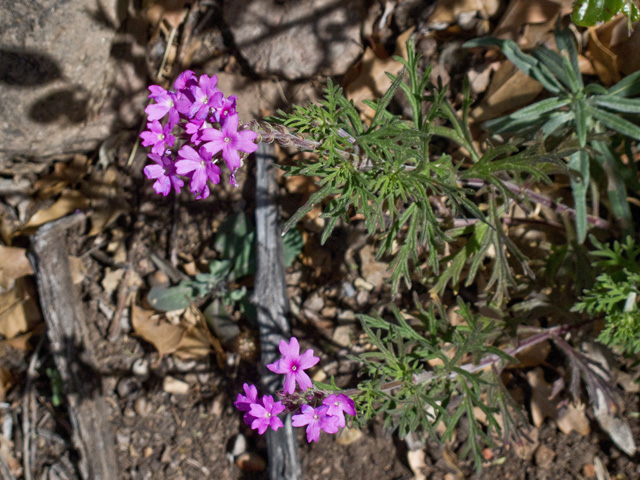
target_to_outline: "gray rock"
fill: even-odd
[[[278,75],[291,80],[318,75],[342,75],[353,64],[362,51],[360,40],[360,31],[365,12],[363,0],[342,1],[330,0],[227,0],[224,5],[224,17],[231,29],[240,52],[255,72],[261,75]]]
[[[116,0],[23,0],[19,1],[3,1],[0,11],[0,128],[2,135],[0,142],[0,168],[15,156],[35,157],[93,149],[111,133],[115,125],[123,120],[122,113],[124,107],[137,95],[137,106],[125,123],[134,126],[144,107],[144,72],[139,69],[144,63],[144,51],[140,43],[129,36],[128,40],[122,38],[124,30],[119,30]],[[128,58],[115,54],[125,48]],[[135,52],[136,44],[142,52]]]

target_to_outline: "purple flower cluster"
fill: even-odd
[[[217,77],[204,75],[197,77],[193,71],[185,71],[174,81],[174,91],[155,85],[149,86],[150,96],[155,102],[145,109],[148,121],[146,131],[141,132],[142,146],[151,147],[151,153],[147,156],[154,162],[143,169],[147,178],[156,180],[153,186],[156,193],[166,196],[172,189],[179,193],[184,184],[184,179],[189,179],[191,192],[200,200],[209,196],[208,182],[219,184],[222,172],[218,164],[223,159],[231,173],[229,182],[236,187],[235,172],[242,164],[241,152],[248,154],[257,150],[256,133],[248,130],[239,130],[239,118],[236,112],[236,96],[226,97],[217,87]],[[181,130],[177,138],[173,133],[176,127]]]
[[[292,337],[289,344],[282,339],[278,347],[283,358],[266,366],[273,372],[285,375],[283,401],[274,402],[273,397],[266,394],[259,400],[257,387],[244,383],[243,387],[245,395],[239,394],[234,404],[239,410],[245,412],[243,419],[245,423],[262,435],[269,427],[276,431],[284,425],[277,415],[285,411],[291,412],[298,411],[302,412],[292,416],[292,425],[298,427],[306,426],[307,442],[318,441],[321,431],[332,434],[347,425],[344,414],[355,415],[355,405],[351,398],[343,394],[330,394],[326,396],[326,392],[315,390],[309,393],[313,388],[312,381],[304,371],[318,363],[319,358],[314,356],[311,348],[301,355],[298,339]],[[296,391],[296,383],[300,389]]]

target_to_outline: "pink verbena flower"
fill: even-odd
[[[216,108],[211,117],[212,121],[222,124],[227,121],[229,117],[236,114],[236,108],[237,96],[232,95],[222,101],[220,107]]]
[[[263,434],[269,426],[275,431],[283,426],[282,421],[276,416],[280,413],[285,410],[285,406],[279,401],[274,403],[273,397],[269,395],[264,395],[260,403],[252,403],[249,413],[254,419],[251,424],[251,429],[257,429],[259,434]]]
[[[267,365],[267,368],[275,373],[281,374],[285,374],[284,389],[285,393],[292,394],[295,390],[295,383],[297,382],[303,392],[312,386],[311,378],[303,371],[315,365],[319,362],[319,357],[314,357],[312,349],[308,349],[304,354],[299,355],[299,341],[293,336],[288,345],[286,341],[280,340],[279,347],[280,352],[283,356],[283,358],[271,364]]]
[[[222,156],[226,163],[229,169],[233,172],[242,165],[241,159],[238,151],[249,153],[255,152],[258,147],[254,141],[257,137],[257,133],[249,130],[238,131],[239,118],[237,114],[229,116],[220,130],[209,128],[204,130],[201,137],[205,142],[204,147],[214,155],[222,150]]]
[[[258,400],[258,393],[257,388],[253,385],[249,385],[244,382],[243,387],[245,395],[239,393],[235,402],[234,401],[234,405],[238,410],[246,412],[243,417],[244,424],[250,425],[256,417],[255,417],[248,412],[251,410],[252,405],[261,403]]]
[[[224,95],[216,88],[217,82],[217,76],[208,77],[206,74],[200,76],[197,86],[193,86],[190,90],[193,97],[193,102],[189,111],[189,117],[201,119],[208,117],[211,108],[221,108]]]
[[[178,160],[175,164],[177,174],[190,176],[190,188],[197,200],[209,197],[209,189],[207,185],[208,180],[215,184],[219,184],[221,172],[219,167],[213,163],[211,154],[202,147],[197,151],[188,145],[184,145],[178,152]]]
[[[306,432],[308,442],[317,441],[321,430],[331,434],[336,433],[339,429],[338,423],[339,421],[338,417],[334,416],[328,414],[328,407],[322,406],[315,408],[308,405],[302,405],[301,409],[302,413],[292,417],[292,425],[298,427],[307,425]]]
[[[323,400],[323,405],[328,406],[327,414],[337,417],[339,419],[338,424],[339,427],[345,427],[346,423],[344,413],[351,415],[356,415],[354,401],[346,395],[342,394],[331,394]]]
[[[160,86],[156,85],[152,85],[148,87],[150,92],[149,98],[153,99],[157,103],[148,105],[145,109],[149,121],[162,119],[165,115],[169,114],[169,125],[174,126],[179,122],[179,114],[175,102],[175,93],[167,90]]]
[[[156,179],[153,185],[155,192],[164,196],[168,195],[172,188],[178,193],[181,191],[181,188],[184,184],[183,180],[176,176],[176,168],[169,155],[148,154],[148,157],[156,163],[145,166],[144,173],[148,179]]]
[[[175,143],[175,138],[171,133],[173,127],[169,124],[162,126],[158,120],[155,120],[147,124],[148,131],[144,131],[139,135],[142,139],[142,146],[152,146],[151,152],[158,155],[163,154],[167,146],[173,146]]]

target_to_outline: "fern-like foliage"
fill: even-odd
[[[503,234],[500,216],[509,201],[520,201],[519,196],[504,186],[504,180],[515,177],[548,181],[539,164],[553,160],[552,156],[510,145],[492,148],[481,154],[476,150],[468,128],[470,100],[467,87],[461,111],[457,113],[447,99],[447,88],[430,83],[430,68],[419,74],[419,57],[412,42],[408,42],[408,60],[401,59],[406,69],[398,76],[389,75],[392,85],[381,99],[366,103],[376,111],[370,123],[363,122],[353,103],[345,98],[341,88],[329,81],[323,101],[317,105],[297,106],[291,113],[279,112],[267,122],[278,124],[295,140],[294,145],[317,153],[319,158],[302,159],[298,164],[283,166],[288,175],[316,176],[319,188],[289,220],[285,230],[297,222],[316,204],[324,204],[323,215],[327,222],[321,240],[325,241],[339,222],[358,214],[363,217],[368,235],[376,235],[378,246],[377,257],[389,256],[393,292],[397,291],[401,279],[410,287],[412,279],[421,274],[439,274],[444,246],[453,240],[447,230],[453,218],[471,218],[480,222],[470,232],[479,249],[466,258],[464,262],[476,262],[472,268],[476,272],[489,250],[497,252],[491,261],[493,270],[489,287],[495,286],[495,301],[499,303],[508,296],[507,290],[513,283],[508,256],[518,259],[523,257]],[[432,148],[433,137],[444,138],[469,151],[469,159],[456,159]],[[479,209],[475,190],[469,187],[474,181],[491,186],[491,212]],[[403,94],[413,111],[410,119],[391,113],[388,107],[395,94]]]
[[[494,439],[517,431],[516,425],[522,421],[497,374],[497,370],[492,368],[476,369],[475,365],[488,355],[497,355],[504,364],[515,360],[492,345],[500,330],[496,328],[496,321],[472,313],[466,304],[458,301],[458,311],[464,322],[462,326],[450,326],[442,310],[432,305],[427,310],[419,308],[416,325],[410,325],[400,311],[393,309],[393,320],[389,321],[377,316],[362,316],[360,321],[374,349],[353,359],[363,364],[363,373],[368,379],[359,386],[359,394],[355,397],[363,422],[381,412],[385,412],[385,428],[397,430],[400,436],[406,436],[409,432],[424,431],[432,438],[443,442],[451,439],[454,431],[466,427],[469,439],[461,453],[466,456],[470,452],[479,469],[482,461],[481,452],[484,445],[493,445]],[[479,422],[478,410],[486,416],[486,426]],[[442,436],[437,433],[441,424],[445,427]]]
[[[605,321],[605,327],[600,334],[598,340],[605,344],[619,348],[629,354],[637,354],[640,350],[640,309],[638,305],[640,285],[640,248],[630,236],[624,243],[614,242],[611,246],[602,244],[593,237],[590,238],[596,249],[590,253],[595,258],[594,267],[603,272],[597,278],[593,288],[586,290],[580,299],[573,307],[573,311],[584,312],[595,318],[604,317]]]

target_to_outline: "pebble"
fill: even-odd
[[[365,290],[369,292],[373,290],[374,289],[374,285],[368,282],[364,279],[360,277],[358,277],[354,282],[354,286],[359,290]]]
[[[247,472],[263,472],[266,468],[266,462],[261,456],[256,453],[250,452],[246,452],[239,455],[236,459],[236,464],[242,471]]]
[[[313,312],[317,312],[321,311],[324,306],[324,301],[318,292],[312,292],[303,303],[303,308]]]
[[[134,361],[131,367],[131,370],[134,376],[138,377],[139,379],[144,380],[148,379],[150,371],[149,367],[149,363],[147,359],[143,358],[139,358]]]
[[[138,382],[134,379],[129,377],[125,377],[120,380],[117,385],[116,390],[120,398],[126,398],[139,390]]]
[[[350,326],[343,325],[337,327],[334,331],[332,335],[332,341],[336,344],[341,347],[346,347],[350,346],[352,342],[351,337],[352,330]]]
[[[166,376],[163,381],[163,390],[169,394],[180,395],[186,395],[189,391],[189,384],[183,381],[170,376]]]
[[[140,397],[135,400],[133,407],[134,410],[139,416],[144,417],[148,415],[153,411],[153,407],[152,403],[148,401],[145,397]]]

